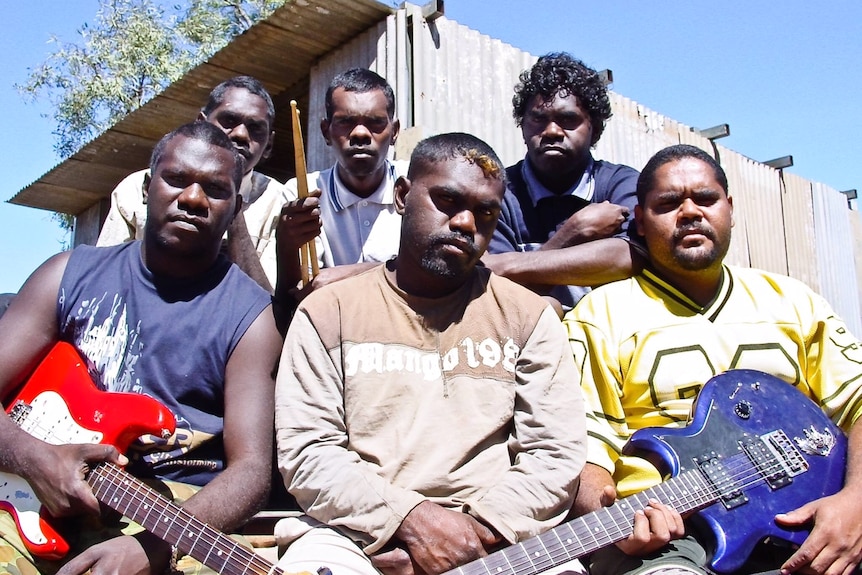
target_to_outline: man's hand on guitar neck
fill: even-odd
[[[682,538],[685,534],[685,528],[682,516],[675,510],[651,498],[647,509],[635,511],[632,534],[627,538],[616,543],[617,547],[626,554],[632,556],[641,556],[649,554],[666,546],[672,540]],[[601,499],[604,506],[611,506],[616,501],[616,489],[609,485],[603,489]]]
[[[642,511],[637,511],[634,517],[633,532],[629,537],[616,543],[617,547],[627,555],[636,556],[646,555],[664,547],[672,540],[681,538],[686,534],[683,519],[677,511],[652,499],[649,506]],[[612,476],[601,466],[588,463],[582,471],[576,501],[568,518],[569,519],[613,505],[616,500],[617,494]]]
[[[157,575],[165,572],[170,561],[171,551],[169,545],[146,531],[133,536],[121,536],[93,545],[67,563],[58,571],[56,575],[82,575],[86,573],[97,574],[104,573],[130,575]]]
[[[393,536],[406,546],[406,553],[400,548],[380,555],[375,562],[375,566],[388,575],[409,575],[411,566],[413,574],[421,572],[430,575],[436,575],[487,555],[487,549],[499,543],[501,538],[490,529],[468,514],[446,509],[429,501],[424,501],[413,509],[404,520]],[[408,565],[404,560],[405,555],[413,561]]]
[[[55,517],[62,517],[81,513],[100,514],[100,505],[85,478],[91,467],[99,463],[108,462],[123,466],[128,463],[127,458],[118,452],[114,446],[99,444],[87,444],[51,445],[35,440],[39,444],[32,450],[24,450],[28,453],[18,472],[32,487],[43,506]]]

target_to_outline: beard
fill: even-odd
[[[432,274],[440,277],[449,278],[458,277],[473,267],[478,259],[479,249],[471,237],[456,233],[449,234],[439,234],[429,237],[430,243],[422,255],[420,262],[422,268]],[[468,257],[466,260],[454,254],[444,252],[440,249],[454,239],[466,242],[466,253]]]
[[[723,260],[729,248],[729,237],[719,238],[713,229],[699,224],[695,224],[679,228],[673,233],[672,252],[675,261],[683,269],[689,271],[697,271],[706,269]],[[680,245],[683,238],[689,232],[695,232],[707,238],[710,242],[694,247],[685,248]]]

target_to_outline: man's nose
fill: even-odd
[[[549,120],[545,126],[542,133],[544,137],[551,138],[561,138],[566,134],[562,128],[557,122],[553,120]]]
[[[351,143],[356,142],[366,143],[371,141],[371,133],[369,129],[361,122],[357,122],[351,131],[350,135],[350,139]]]
[[[468,235],[472,238],[476,232],[475,218],[472,211],[466,209],[456,212],[450,219],[450,230],[457,231]]]
[[[228,131],[227,134],[232,141],[242,143],[246,143],[250,141],[249,131],[243,123],[239,123]]]
[[[691,219],[692,218],[698,218],[702,216],[702,211],[700,206],[694,200],[690,198],[685,198],[680,207],[680,212],[681,216]]]
[[[178,204],[185,209],[192,212],[199,211],[206,208],[208,204],[207,194],[201,185],[197,183],[193,183],[183,189],[178,199]]]

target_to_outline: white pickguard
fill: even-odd
[[[77,424],[71,414],[66,403],[58,393],[51,391],[46,391],[39,394],[30,405],[30,410],[23,421],[18,422],[20,427],[34,437],[53,445],[68,444],[99,443],[102,439],[103,433],[86,429]],[[39,512],[41,505],[27,482],[18,476],[0,472],[0,500],[11,504],[15,509],[22,535],[29,541],[38,544],[45,544],[47,540],[39,525]]]

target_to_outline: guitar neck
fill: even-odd
[[[282,571],[249,549],[241,545],[228,536],[200,521],[181,507],[175,504],[115,465],[103,464],[92,470],[87,479],[96,497],[103,503],[136,522],[155,535],[174,546],[181,552],[194,558],[217,572],[241,575],[250,574],[264,574],[283,575]]]
[[[534,575],[571,560],[576,559],[628,537],[633,531],[634,513],[649,506],[649,500],[657,500],[683,513],[700,509],[718,500],[719,495],[702,474],[696,471],[689,471],[651,488],[616,502],[611,506],[585,515],[556,527],[540,535],[511,546],[450,571],[443,575]]]

